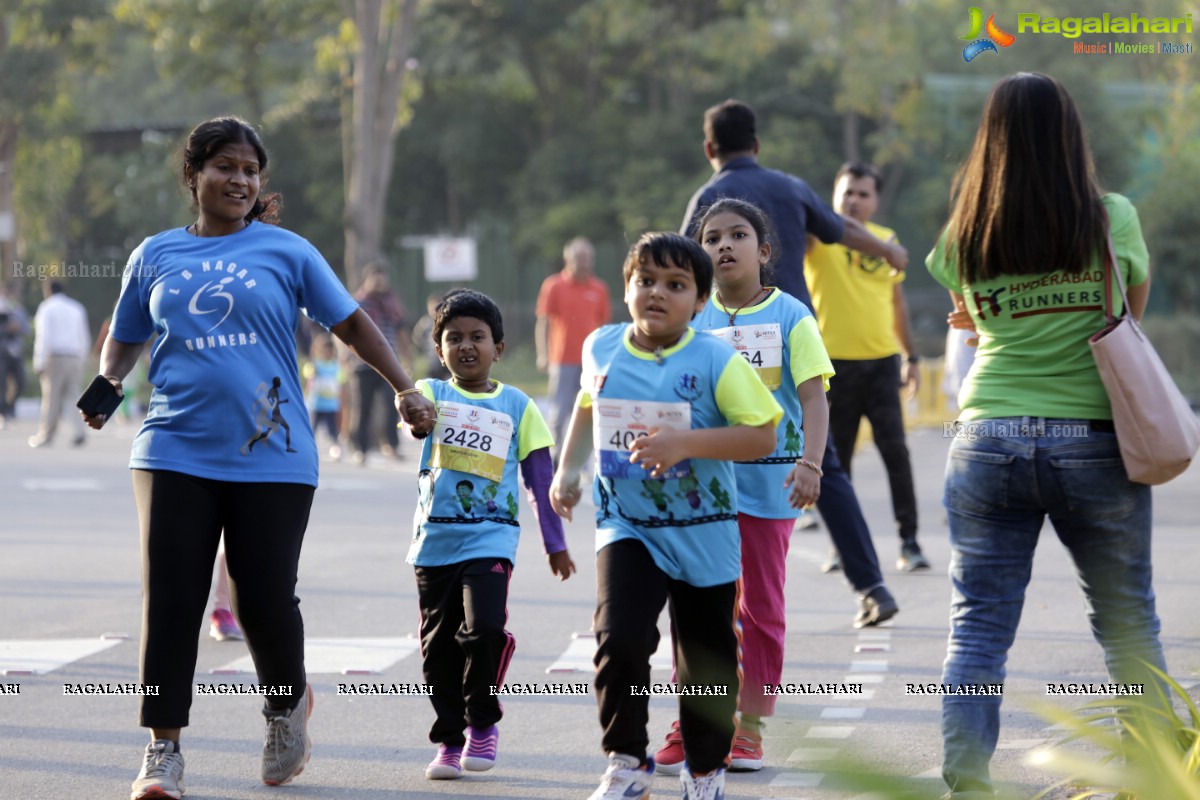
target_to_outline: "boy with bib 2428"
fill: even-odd
[[[423,670],[437,717],[429,735],[439,750],[424,772],[429,779],[455,779],[466,770],[485,771],[495,764],[501,708],[495,688],[501,686],[516,643],[506,628],[508,588],[519,539],[518,498],[523,480],[541,530],[551,570],[564,581],[576,570],[566,548],[561,521],[551,507],[548,496],[553,470],[550,449],[553,439],[536,405],[523,392],[490,379],[490,368],[504,350],[502,319],[498,308],[489,297],[471,290],[453,290],[437,306],[433,330],[437,355],[453,376],[449,381],[427,379],[416,382],[417,389],[437,405],[438,415],[433,434],[425,440],[422,452],[414,535],[407,559],[415,568],[420,609]]]
[[[748,363],[725,342],[691,329],[688,324],[707,301],[712,285],[712,260],[697,243],[674,233],[648,233],[633,244],[624,265],[625,298],[633,323],[598,328],[585,342],[582,384],[551,493],[556,511],[568,518],[581,497],[580,470],[592,438],[598,453],[594,490],[597,530],[596,690],[608,767],[591,800],[648,799],[655,763],[647,754],[651,656],[659,641],[657,618],[668,602],[679,682],[680,724],[687,765],[680,771],[684,800],[722,800],[739,686],[737,612],[740,563],[736,484],[731,461],[758,459],[772,452],[782,411]]]

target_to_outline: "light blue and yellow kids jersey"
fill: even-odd
[[[680,342],[656,355],[635,349],[628,340],[632,325],[607,325],[592,333],[585,342],[581,403],[592,408],[594,442],[597,462],[594,497],[597,513],[597,550],[622,539],[636,539],[646,546],[657,566],[672,578],[700,587],[730,583],[740,576],[740,548],[737,522],[737,490],[731,461],[692,459],[677,464],[661,478],[650,478],[640,464],[629,464],[631,442],[655,428],[697,429],[739,425],[758,426],[778,422],[783,412],[746,361],[723,341],[688,330]]]
[[[439,412],[433,433],[424,440],[421,458],[418,505],[414,518],[414,534],[406,562],[418,566],[442,566],[479,558],[505,558],[514,564],[520,532],[518,514],[521,489],[518,474],[519,463],[535,450],[552,446],[553,438],[537,406],[521,390],[496,382],[497,388],[489,393],[467,393],[449,381],[425,379],[416,382],[423,395],[435,403]]]
[[[147,416],[133,443],[130,468],[173,471],[223,481],[317,484],[317,454],[300,384],[294,335],[301,309],[326,328],[346,320],[358,307],[320,253],[302,237],[272,225],[253,221],[243,230],[221,237],[196,237],[179,227],[146,239],[131,255],[112,320],[111,336],[118,341],[140,345],[156,333],[148,378],[153,387]]]
[[[799,512],[790,506],[784,483],[794,463],[803,453],[803,416],[797,393],[797,385],[820,375],[826,389],[834,371],[824,347],[815,318],[804,303],[773,287],[771,292],[762,302],[739,311],[726,308],[712,297],[693,321],[692,325],[728,342],[752,367],[784,411],[777,430],[777,448],[770,456],[750,462],[736,462],[735,469],[738,491],[738,510],[743,513],[767,519],[797,518]]]

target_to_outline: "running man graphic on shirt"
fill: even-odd
[[[280,406],[290,400],[279,398],[280,378],[275,376],[269,389],[266,383],[260,383],[256,391],[256,400],[252,408],[255,412],[255,426],[258,431],[241,449],[242,455],[248,455],[253,449],[256,443],[269,437],[281,427],[285,430],[285,444],[286,452],[293,453],[297,452],[290,444],[290,427],[283,417]]]

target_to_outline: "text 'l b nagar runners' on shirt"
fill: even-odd
[[[320,253],[302,237],[272,225],[253,221],[241,231],[221,237],[196,237],[179,227],[148,238],[133,251],[113,316],[110,335],[118,341],[139,345],[158,333],[152,347],[148,379],[153,388],[146,418],[132,447],[131,468],[169,470],[204,478],[238,482],[317,483],[317,454],[297,369],[294,333],[301,311],[328,328],[348,318],[358,307]]]

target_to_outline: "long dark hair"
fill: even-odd
[[[693,239],[702,246],[705,226],[717,214],[725,212],[733,213],[746,221],[755,232],[760,245],[766,243],[770,248],[770,256],[767,261],[760,265],[759,277],[760,283],[764,287],[770,285],[774,274],[773,265],[777,262],[780,250],[771,220],[763,210],[751,202],[738,198],[722,197],[706,208],[697,213],[698,222],[693,226],[695,231]]]
[[[249,123],[237,117],[226,116],[216,118],[200,123],[189,135],[183,150],[183,163],[182,180],[191,197],[192,206],[197,207],[196,189],[187,185],[187,168],[198,174],[203,168],[205,163],[223,147],[230,144],[248,144],[256,151],[261,176],[259,193],[254,205],[244,219],[248,223],[256,219],[265,223],[277,224],[282,206],[282,196],[276,192],[266,193],[268,154],[259,135]]]
[[[967,284],[987,281],[1001,275],[1031,275],[1063,270],[1077,275],[1089,267],[1097,253],[1103,252],[1107,222],[1092,160],[1079,112],[1067,91],[1054,79],[1043,74],[1022,72],[1000,80],[991,90],[969,155],[954,177],[949,225],[961,279]]]

